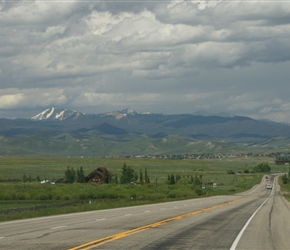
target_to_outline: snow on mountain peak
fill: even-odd
[[[33,120],[58,120],[62,121],[72,116],[79,112],[73,111],[75,110],[61,109],[57,109],[53,107],[52,108],[44,110],[44,111],[36,115],[31,118]]]
[[[147,115],[152,113],[148,112],[142,112],[134,110],[130,108],[128,108],[118,111],[117,110],[115,111],[109,112],[102,115],[105,116],[110,116],[114,117],[118,120],[123,118],[129,115]]]
[[[69,118],[77,119],[80,116],[86,114],[72,110],[55,108],[54,107],[47,109],[36,115],[30,118],[33,120],[57,120],[61,121],[65,120]],[[119,111],[114,111],[102,114],[102,116],[109,116],[114,117],[119,120],[128,116],[137,115],[147,115],[152,113],[146,112],[140,112],[129,108]]]

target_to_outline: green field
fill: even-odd
[[[81,158],[9,157],[0,157],[0,221],[23,218],[108,208],[168,201],[172,200],[185,199],[223,194],[231,194],[243,191],[260,182],[262,174],[253,173],[245,174],[245,170],[251,171],[257,164],[267,162],[271,167],[271,172],[288,172],[288,167],[275,165],[273,158],[265,157],[232,157],[216,159],[204,159],[200,160],[194,159],[181,160],[118,158]],[[69,167],[76,169],[82,166],[86,176],[100,166],[104,166],[114,174],[120,176],[124,163],[138,173],[146,168],[150,179],[150,184],[142,184],[133,185],[107,184],[97,185],[93,183],[57,184],[53,185],[40,183],[36,178],[54,180],[65,177],[65,170]],[[168,185],[167,180],[170,175],[178,175],[182,178],[174,185]],[[198,185],[190,184],[190,178],[197,178],[206,185],[204,190]],[[217,187],[213,187],[212,183],[216,183]],[[26,183],[22,182],[25,175]]]

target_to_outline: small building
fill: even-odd
[[[275,160],[276,165],[289,165],[289,158],[276,158],[276,162]]]
[[[107,183],[111,182],[112,177],[115,175],[104,167],[102,166],[101,166],[89,174],[85,179],[86,182],[94,182],[98,184]]]
[[[44,184],[55,184],[55,182],[50,180],[43,180],[39,183]]]

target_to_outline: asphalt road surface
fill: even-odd
[[[230,196],[221,196],[133,207],[79,213],[37,218],[0,223],[0,249],[75,249],[196,249],[229,249],[233,250],[248,249],[252,250],[265,249],[283,250],[290,249],[290,203],[284,200],[280,193],[276,176],[271,176],[267,182],[264,178],[261,184],[246,192]],[[266,185],[271,183],[274,189],[267,189]]]

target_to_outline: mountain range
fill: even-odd
[[[276,151],[283,150],[290,146],[290,126],[274,122],[256,120],[245,116],[222,115],[179,114],[169,115],[135,111],[131,109],[127,109],[99,114],[89,114],[67,109],[50,108],[28,119],[0,119],[0,155],[53,155],[64,156],[68,155],[97,156],[140,155],[204,153],[242,152],[261,151]]]

